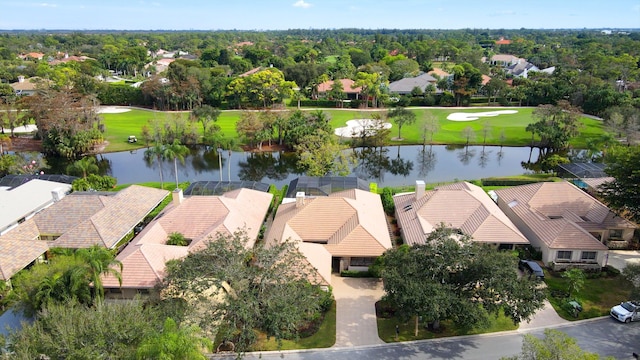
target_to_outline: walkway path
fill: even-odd
[[[332,281],[333,291],[337,306],[336,325],[336,342],[334,347],[346,347],[381,344],[385,343],[378,337],[375,310],[375,304],[384,294],[381,281],[376,279],[364,278],[344,278],[333,274],[331,281]]]

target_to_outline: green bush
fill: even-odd
[[[387,215],[393,215],[395,212],[395,205],[393,199],[393,194],[392,189],[388,187],[384,187],[382,191],[381,198],[382,203],[383,207],[384,210]]]
[[[616,277],[620,275],[621,273],[622,272],[618,269],[610,265],[605,265],[607,266],[603,267],[603,273],[606,274],[607,277]]]
[[[105,86],[100,87],[97,96],[102,105],[146,105],[141,89],[125,84],[110,84]]]
[[[348,270],[344,270],[339,274],[343,277],[359,278],[363,278],[374,277],[370,272],[371,271],[362,271]]]
[[[530,179],[519,179],[497,178],[482,178],[481,181],[483,186],[514,186],[525,185],[540,182],[546,182],[551,180],[545,178],[537,179],[532,178]]]

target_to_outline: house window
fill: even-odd
[[[556,259],[558,260],[565,261],[570,261],[572,257],[572,251],[557,251]]]
[[[581,260],[586,261],[592,261],[596,260],[596,252],[594,251],[583,251],[581,254]]]
[[[372,265],[375,259],[376,258],[368,257],[352,257],[350,261],[350,266],[368,266]]]
[[[623,230],[621,229],[610,229],[609,232],[609,238],[612,239],[622,239],[623,237]]]

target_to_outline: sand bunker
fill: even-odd
[[[19,126],[13,129],[14,134],[15,133],[31,133],[37,130],[37,126],[34,124],[31,124],[23,126]],[[10,133],[10,128],[5,127],[5,133]]]
[[[495,111],[472,113],[458,113],[460,112],[452,113],[446,117],[447,119],[453,121],[472,121],[477,120],[481,117],[494,117],[503,114],[513,114],[519,112],[516,110],[499,110]]]
[[[367,131],[374,132],[370,129],[375,123],[373,119],[354,119],[346,122],[347,127],[342,127],[335,129],[335,134],[342,137],[358,137],[362,135],[363,131]],[[392,127],[392,123],[384,123],[383,126],[385,129],[389,129]],[[373,134],[366,134],[369,136]]]
[[[122,113],[131,111],[132,110],[127,108],[107,107],[102,107],[98,109],[97,113],[111,113],[109,114],[116,113]]]

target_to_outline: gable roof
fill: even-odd
[[[180,204],[174,202],[169,205],[115,258],[123,263],[122,278],[122,288],[151,288],[165,276],[165,265],[168,260],[183,258],[191,252],[202,248],[219,234],[229,235],[240,229],[246,229],[250,242],[246,244],[247,248],[253,247],[263,221],[271,202],[273,194],[243,188],[228,192],[221,196],[195,196],[185,197]],[[166,244],[168,236],[177,231],[190,241],[189,246],[175,246]],[[103,286],[108,287],[119,287],[117,279],[110,275],[103,277]]]
[[[111,196],[99,195],[82,195],[77,193],[69,195],[25,221],[15,228],[0,236],[0,271],[5,280],[38,258],[52,246],[73,248],[88,247],[94,244],[112,248],[166,196],[167,191],[134,185]],[[57,240],[50,242],[39,239],[45,236],[59,236]],[[28,183],[42,180],[32,180]]]
[[[569,182],[546,182],[519,186],[495,191],[498,196],[527,226],[536,236],[550,248],[560,248],[598,250],[607,250],[606,246],[589,234],[589,230],[604,230],[611,227],[622,228],[636,228],[633,224],[622,218],[616,216],[603,204]]]
[[[0,239],[0,267],[0,280],[4,281],[8,280],[19,271],[21,270],[38,258],[48,250],[48,246],[46,242],[36,240],[32,241],[28,240],[24,241],[13,241],[5,239]]]
[[[42,233],[49,233],[48,229],[56,229],[63,230],[60,236],[53,242],[53,246],[69,248],[87,248],[97,244],[111,249],[166,197],[168,191],[135,185],[131,185],[112,196],[96,195],[71,195],[62,200],[69,199],[63,204],[65,213],[60,214],[56,209],[56,213],[50,212],[35,220]]]
[[[342,85],[344,93],[360,93],[363,89],[361,87],[351,88],[355,83],[352,79],[340,79],[334,81],[339,81]],[[318,85],[318,93],[324,93],[330,91],[333,84],[334,80],[328,80]]]
[[[21,219],[29,217],[54,203],[53,192],[60,192],[62,197],[66,193],[72,189],[70,184],[52,181],[33,179],[19,186],[9,189],[0,187],[0,234],[1,234],[16,224]]]
[[[405,244],[411,245],[424,244],[427,236],[441,223],[451,227],[456,228],[473,237],[473,241],[489,243],[527,244],[528,240],[480,187],[466,182],[461,182],[439,187],[434,190],[425,192],[423,196],[416,199],[416,193],[407,193],[394,196],[398,222],[401,228]]]
[[[358,189],[350,189],[325,196],[305,198],[304,201],[283,203],[279,207],[272,225],[265,237],[266,245],[278,243],[287,239],[321,246],[332,256],[316,254],[312,257],[307,256],[308,261],[320,272],[328,266],[326,262],[330,262],[330,257],[376,257],[392,246],[384,212],[379,195]]]
[[[393,82],[389,84],[389,91],[393,93],[398,93],[405,94],[410,93],[416,87],[420,88],[424,92],[429,84],[435,84],[437,81],[437,79],[427,73],[425,73],[415,77],[405,78]]]

